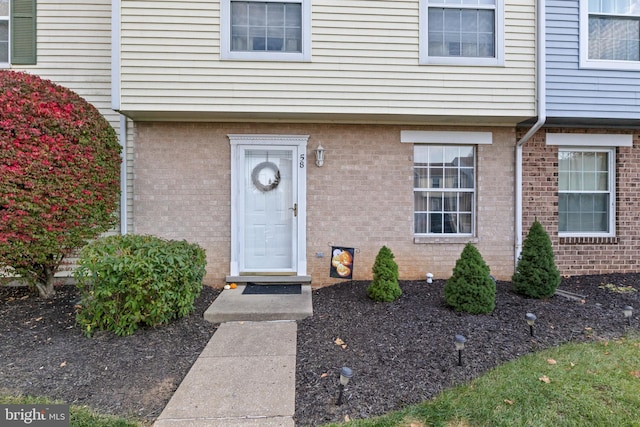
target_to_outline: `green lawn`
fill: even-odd
[[[415,427],[432,426],[460,427],[483,426],[536,426],[571,427],[594,426],[603,427],[640,426],[640,339],[635,338],[580,344],[574,343],[528,355],[500,366],[468,384],[445,391],[432,400],[375,419],[355,420],[345,425],[370,427],[397,426]]]

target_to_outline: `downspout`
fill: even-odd
[[[545,0],[538,0],[536,14],[537,25],[536,32],[536,93],[537,121],[521,139],[516,144],[515,199],[516,203],[515,216],[515,260],[516,266],[522,249],[523,239],[523,175],[523,147],[544,124],[546,120],[546,9]]]
[[[120,0],[112,0],[111,23],[111,102],[113,111],[119,111],[120,107],[120,6],[121,8]],[[122,149],[121,154],[120,183],[120,232],[122,235],[127,234],[127,202],[128,198],[127,189],[127,120],[124,115],[120,115],[119,139]]]

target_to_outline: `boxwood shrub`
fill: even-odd
[[[95,330],[109,330],[119,335],[130,335],[141,325],[156,326],[187,315],[193,310],[195,300],[201,292],[206,263],[205,252],[200,246],[183,241],[166,240],[148,235],[103,236],[82,249],[74,276],[80,297],[76,319],[87,335],[92,335]]]

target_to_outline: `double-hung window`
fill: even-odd
[[[310,0],[272,0],[250,1],[222,0],[221,7],[222,22],[221,27],[221,55],[223,59],[266,60],[286,60],[301,61],[310,59]]]
[[[0,0],[0,64],[9,64],[9,23],[10,19],[9,12],[9,0]]]
[[[438,64],[483,65],[503,65],[503,59],[504,17],[503,19],[504,0],[421,0],[420,23],[420,55],[421,63]]]
[[[640,0],[581,0],[580,7],[580,52],[581,66],[588,68],[623,69],[640,69]]]
[[[614,232],[615,208],[615,189],[614,170],[615,148],[603,148],[599,149],[589,148],[580,149],[576,148],[560,148],[558,156],[558,229],[560,236],[612,236]]]
[[[472,235],[474,231],[475,180],[475,147],[471,145],[429,145],[414,145],[414,234],[419,235]]]
[[[0,0],[0,68],[8,67],[10,64],[17,65],[31,65],[36,63],[36,0]]]

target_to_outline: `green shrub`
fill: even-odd
[[[206,263],[205,252],[200,246],[183,241],[164,240],[153,236],[127,235],[103,237],[82,248],[77,270],[74,274],[81,298],[77,321],[89,336],[97,329],[114,331],[117,335],[130,335],[140,324],[155,326],[186,315],[193,310],[195,300],[201,292]]]
[[[367,289],[367,293],[369,297],[376,301],[383,302],[391,302],[399,298],[402,292],[398,282],[398,265],[394,260],[394,256],[390,249],[384,246],[380,249],[376,258],[372,269],[373,279]]]
[[[523,243],[522,251],[517,263],[516,270],[512,277],[512,282],[515,292],[524,295],[535,298],[547,298],[554,294],[561,280],[560,272],[556,267],[552,245],[549,236],[539,222],[535,220],[530,229]]]
[[[490,270],[477,248],[470,243],[468,243],[463,250],[460,257],[457,261],[452,276],[448,279],[444,289],[444,296],[447,304],[457,311],[461,311],[473,314],[490,313],[495,309],[496,285],[490,274]]]

